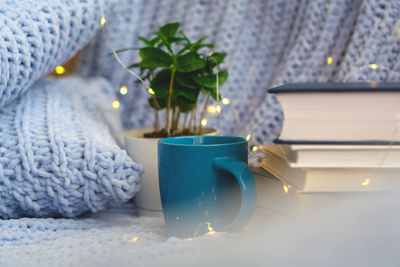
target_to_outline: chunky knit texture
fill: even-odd
[[[109,101],[113,97],[106,82],[100,80],[63,79],[57,80],[43,81],[35,85],[26,95],[0,110],[0,218],[16,218],[24,216],[46,217],[59,215],[66,216],[75,216],[87,211],[98,211],[113,203],[120,203],[129,200],[139,189],[138,183],[142,170],[116,144],[101,116],[104,102],[110,107]]]
[[[216,50],[229,53],[223,67],[229,70],[229,79],[222,89],[222,95],[230,99],[232,104],[223,107],[219,119],[220,134],[246,136],[252,132],[252,143],[268,143],[277,137],[283,118],[281,108],[275,97],[267,93],[268,88],[286,83],[298,82],[385,81],[400,81],[400,0],[299,0],[293,1],[271,0],[232,0],[228,1],[208,0],[186,0],[182,1],[170,0],[121,0],[114,15],[106,26],[107,32],[115,49],[141,46],[136,36],[149,37],[156,28],[168,22],[180,21],[186,34],[192,38],[199,38],[204,35],[208,35],[210,41],[216,44]],[[123,85],[128,86],[128,95],[120,97],[123,107],[123,122],[126,127],[133,128],[153,125],[153,113],[149,111],[147,100],[149,96],[144,87],[134,83],[135,78],[126,73],[118,64],[114,58],[106,55],[111,51],[103,36],[99,35],[87,48],[82,60],[81,71],[88,75],[102,75],[111,80],[116,91]],[[139,60],[137,51],[130,51],[121,54],[122,60],[128,64]],[[372,62],[398,73],[393,73],[380,69],[373,70],[367,67],[357,71]],[[217,117],[209,115],[208,121],[211,126],[217,126]],[[332,57],[332,64],[327,63],[328,57]]]
[[[99,30],[101,14],[98,0],[39,0],[1,0],[0,5],[0,107],[10,102],[25,92],[36,81],[67,60],[86,44],[95,34]],[[103,0],[104,9],[109,12],[117,0]]]

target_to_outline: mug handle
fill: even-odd
[[[250,220],[254,212],[256,205],[256,187],[254,177],[247,165],[247,164],[234,157],[222,157],[214,159],[213,164],[216,168],[221,169],[227,171],[233,175],[236,179],[239,185],[241,194],[241,206],[238,214],[234,221],[230,224],[222,229],[220,230],[227,231],[237,231],[243,228]]]

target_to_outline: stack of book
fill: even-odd
[[[303,192],[381,191],[396,191],[400,189],[400,83],[344,83],[342,84],[294,84],[281,86],[268,90],[278,97],[284,112],[284,122],[280,137],[276,140],[274,145],[263,145],[265,155],[261,166],[279,179]]]

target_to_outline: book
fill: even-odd
[[[372,168],[368,167],[362,168],[351,168],[347,167],[337,168],[297,168],[291,167],[284,154],[281,150],[278,145],[264,145],[264,158],[259,165],[285,184],[292,186],[302,193],[319,192],[357,192],[396,191],[400,191],[400,168]]]
[[[285,142],[298,143],[323,143],[344,144],[348,143],[384,145],[391,144],[400,144],[400,110],[400,83],[340,83],[336,84],[290,84],[270,89],[269,92],[275,94],[282,106],[284,114],[284,120],[282,129],[279,139]]]
[[[382,167],[389,168],[400,168],[400,146],[396,145],[392,146],[374,145],[335,145],[313,144],[309,145],[305,144],[285,144],[281,142],[279,147],[284,154],[290,166],[296,168],[317,168],[341,168],[345,167],[350,168],[378,168]]]

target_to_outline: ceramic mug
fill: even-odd
[[[254,178],[247,165],[248,149],[248,144],[246,140],[240,137],[220,136],[186,136],[160,139],[158,146],[159,182],[162,206],[167,229],[170,236],[191,237],[213,230],[220,231],[234,231],[239,230],[245,226],[253,215],[256,203],[256,188]]]

